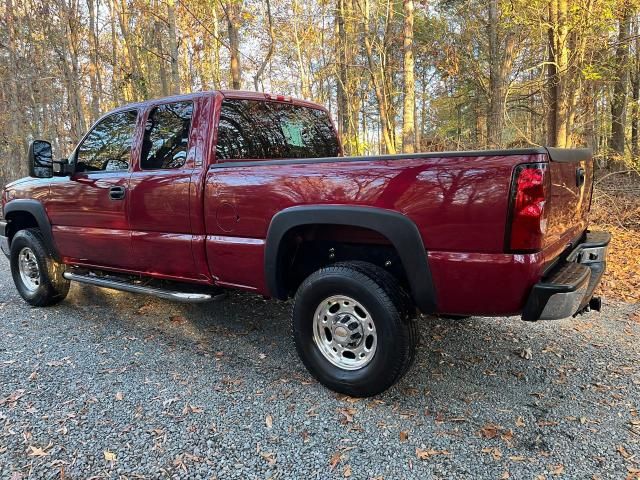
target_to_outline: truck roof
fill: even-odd
[[[277,101],[289,103],[296,105],[327,111],[325,107],[319,104],[305,100],[279,94],[273,94],[265,92],[258,92],[238,90],[210,90],[155,98],[138,102],[127,103],[105,113],[101,117],[120,111],[125,111],[134,108],[142,108],[153,105],[195,99],[195,98],[216,96],[221,95],[225,98],[235,99],[258,100]]]

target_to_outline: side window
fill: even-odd
[[[129,169],[132,143],[137,117],[137,110],[114,113],[100,121],[87,136],[77,150],[76,163],[76,172],[122,171]]]
[[[327,113],[321,110],[286,103],[250,100],[223,100],[221,108],[215,157],[219,160],[308,158],[331,157],[339,155],[338,141]]]
[[[188,143],[193,107],[193,102],[179,102],[155,107],[150,113],[146,123],[141,155],[141,169],[170,169],[183,167],[187,157]]]

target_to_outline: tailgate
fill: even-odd
[[[587,227],[593,184],[593,162],[591,149],[573,149],[547,148],[549,156],[549,166],[551,185],[550,199],[547,208],[547,233],[545,237],[545,246],[556,245],[560,242],[564,244],[569,244],[582,234]]]

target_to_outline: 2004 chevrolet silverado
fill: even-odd
[[[230,287],[282,300],[293,297],[292,329],[297,351],[308,370],[327,387],[354,396],[371,396],[392,386],[409,368],[418,342],[416,312],[456,316],[520,315],[527,321],[564,318],[601,305],[592,295],[605,269],[609,234],[587,230],[594,172],[589,149],[532,148],[512,150],[345,157],[327,109],[315,104],[270,94],[216,91],[167,98],[124,106],[102,117],[79,142],[68,159],[53,161],[50,143],[34,140],[29,153],[30,177],[10,183],[3,191],[0,236],[18,292],[31,306],[50,306],[65,299],[71,281],[191,302],[211,300]]]

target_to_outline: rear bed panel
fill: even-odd
[[[254,162],[248,166],[216,166],[208,171],[205,196],[205,222],[208,235],[227,235],[248,238],[265,238],[270,221],[275,213],[291,206],[310,204],[327,204],[371,206],[393,210],[405,214],[415,222],[421,234],[426,249],[463,252],[502,253],[504,249],[504,235],[511,175],[515,165],[528,162],[545,161],[545,154],[517,154],[515,155],[455,156],[420,158],[396,158],[389,160],[374,157],[360,161],[325,161],[314,163],[283,163],[277,164]],[[226,216],[238,219],[231,221],[224,220]]]

